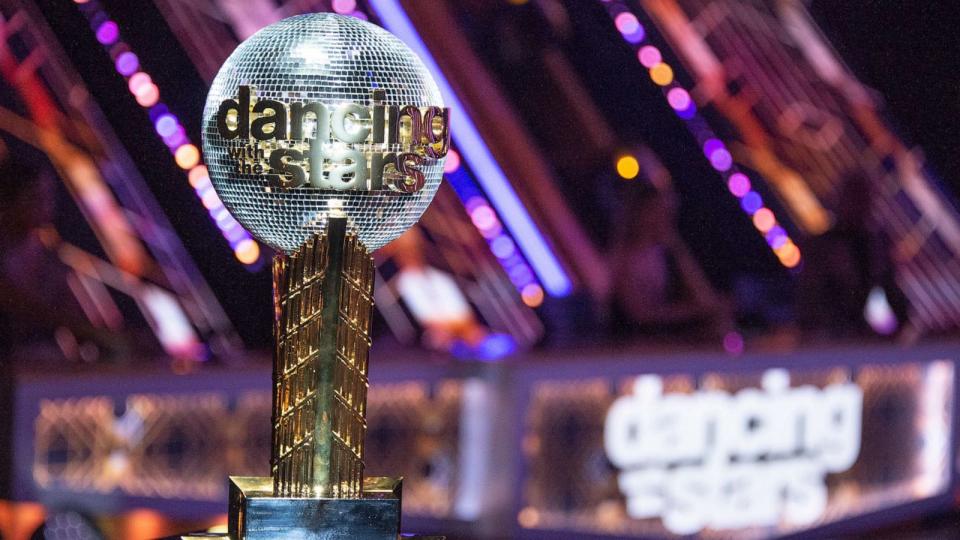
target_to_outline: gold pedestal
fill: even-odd
[[[373,301],[374,267],[371,255],[354,233],[348,232],[345,218],[331,217],[323,234],[313,236],[291,255],[277,255],[273,265],[275,303],[271,478],[231,477],[228,536],[235,540],[358,538],[397,539],[400,528],[400,479],[363,478],[363,446],[366,429],[366,402],[368,362]]]
[[[373,540],[397,540],[400,532],[401,480],[387,477],[366,478],[362,486],[363,496],[354,498],[286,498],[273,496],[272,478],[260,477],[230,477],[230,503],[228,533],[231,539],[262,540],[309,539],[314,540],[354,539]]]
[[[290,256],[279,255],[274,259],[275,341],[273,380],[273,440],[271,465],[274,495],[278,497],[360,497],[362,490],[368,360],[373,300],[374,268],[372,257],[355,235],[346,232],[346,218],[330,218],[325,234],[314,236]]]

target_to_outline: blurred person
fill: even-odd
[[[379,256],[391,256],[398,269],[397,274],[391,282],[416,320],[423,328],[423,344],[432,349],[449,350],[459,343],[471,348],[480,345],[490,332],[477,320],[472,308],[451,275],[432,266],[428,263],[422,249],[422,241],[419,228],[413,227],[379,252]]]
[[[707,338],[719,338],[734,327],[728,309],[708,284],[699,267],[680,238],[676,229],[676,197],[668,187],[659,189],[645,186],[638,189],[631,189],[618,213],[610,258],[612,278],[610,308],[617,330],[655,335],[692,336]]]
[[[111,333],[94,327],[86,318],[78,304],[69,300],[74,297],[66,284],[67,269],[44,246],[40,238],[41,231],[51,228],[55,212],[54,181],[50,172],[41,172],[7,158],[0,162],[0,357],[9,358],[16,346],[55,339],[68,357],[94,359],[102,352],[117,353],[125,348],[123,341]]]
[[[895,283],[895,273],[889,245],[871,218],[873,199],[873,187],[869,179],[859,171],[846,174],[841,183],[834,226],[823,234],[810,238],[800,246],[806,260],[798,282],[798,321],[803,337],[826,338],[856,338],[872,334],[864,314],[864,310],[872,291],[882,290],[896,318],[901,323],[906,320],[907,304],[906,298]]]

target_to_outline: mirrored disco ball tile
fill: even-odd
[[[241,86],[252,87],[256,100],[276,100],[286,104],[320,102],[331,111],[343,104],[371,105],[372,89],[384,89],[386,105],[443,106],[440,91],[422,62],[401,41],[379,27],[351,17],[322,13],[287,18],[258,32],[235,49],[215,79],[208,96],[203,118],[204,152],[214,188],[232,214],[257,238],[288,253],[299,247],[306,238],[323,230],[331,208],[340,208],[367,248],[373,251],[399,236],[415,223],[431,201],[442,179],[443,159],[427,160],[420,168],[426,181],[422,189],[413,193],[400,193],[387,188],[371,191],[322,189],[309,184],[294,188],[270,187],[266,173],[238,172],[229,151],[259,141],[223,138],[217,127],[217,114],[222,101],[237,98]],[[362,153],[368,162],[374,153],[409,151],[400,144],[376,144],[365,142],[348,145]],[[269,141],[283,147],[306,149],[305,141]]]

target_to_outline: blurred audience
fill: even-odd
[[[729,309],[713,290],[694,259],[680,238],[676,228],[676,198],[670,189],[644,188],[628,190],[615,222],[630,225],[618,227],[610,253],[613,286],[610,297],[610,309],[615,329],[623,332],[661,336],[716,338],[722,336],[733,327]]]
[[[55,182],[51,172],[34,170],[24,164],[5,159],[0,164],[0,357],[7,358],[16,346],[55,340],[67,357],[90,360],[98,359],[102,352],[112,353],[123,348],[117,337],[91,325],[67,285],[68,270],[41,242],[40,231],[52,227],[55,211]]]
[[[872,218],[874,191],[871,181],[860,173],[846,175],[841,184],[834,226],[828,231],[818,236],[809,238],[801,247],[806,261],[799,277],[797,299],[797,319],[804,338],[846,339],[863,337],[873,333],[863,312],[873,290],[882,290],[891,309],[901,325],[907,318],[907,301],[895,282],[895,267],[891,258],[890,246]]]

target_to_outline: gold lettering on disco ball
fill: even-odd
[[[350,225],[371,252],[396,238],[415,223],[432,200],[442,178],[443,161],[450,144],[449,109],[444,108],[439,89],[420,59],[403,42],[379,27],[351,17],[322,13],[291,17],[264,28],[238,46],[215,77],[203,113],[203,146],[214,189],[237,220],[260,240],[290,254],[308,238],[324,230],[328,216],[346,216]]]

